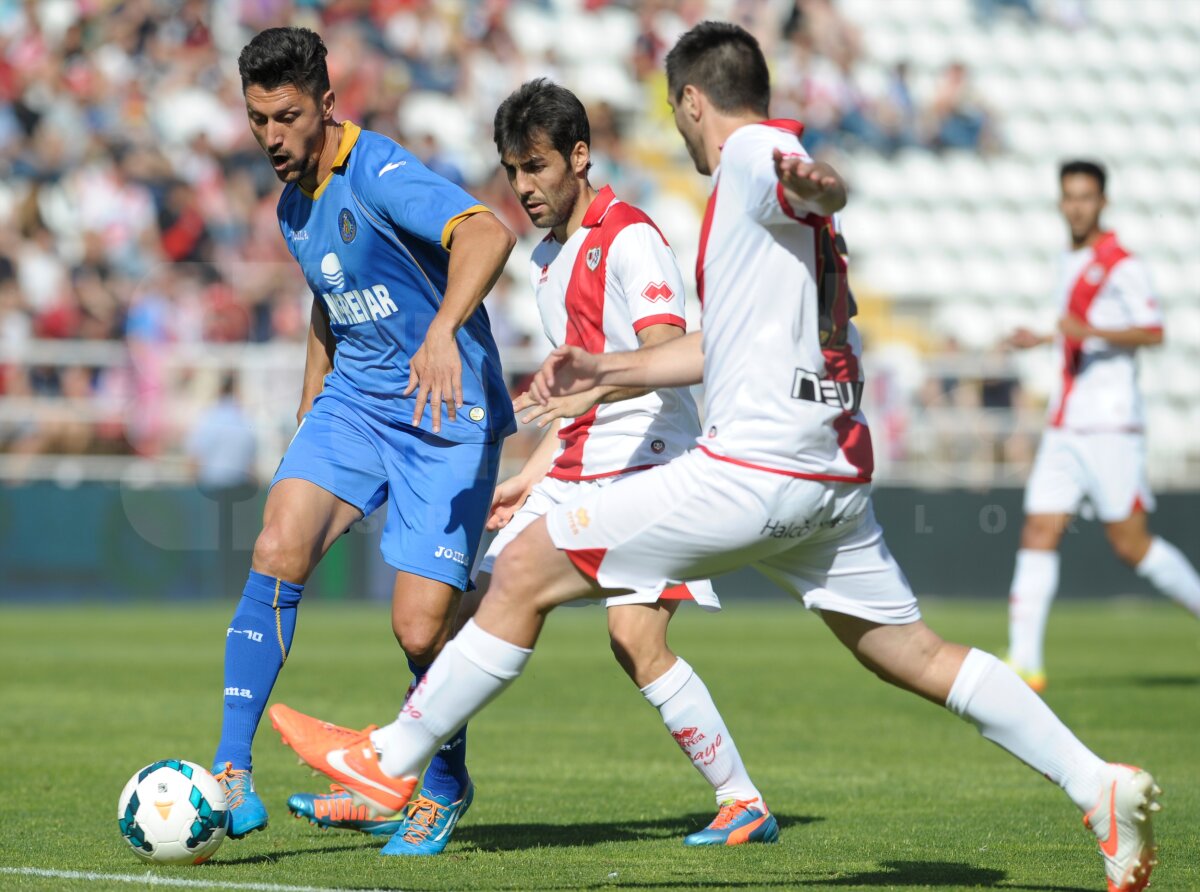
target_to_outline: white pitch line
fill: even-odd
[[[224,881],[212,881],[167,877],[149,872],[141,875],[53,870],[30,867],[0,867],[0,874],[72,880],[87,882],[108,881],[135,885],[214,889],[246,890],[250,892],[389,892],[381,889],[361,890],[352,890],[327,887],[300,886],[265,883]]]

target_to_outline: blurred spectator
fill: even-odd
[[[232,375],[225,375],[222,379],[217,401],[200,415],[187,438],[185,449],[191,471],[198,484],[215,498],[218,492],[256,486],[257,437],[255,427],[238,400],[236,378]]]
[[[962,62],[953,62],[944,69],[927,112],[927,129],[934,147],[940,149],[955,149],[981,151],[991,147],[991,137],[988,131],[989,115],[986,107],[971,85],[967,68]]]
[[[978,19],[986,24],[992,22],[1001,11],[1012,11],[1022,16],[1027,21],[1034,24],[1038,19],[1038,14],[1032,0],[973,0],[975,12]]]

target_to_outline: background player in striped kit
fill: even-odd
[[[1070,231],[1071,247],[1062,257],[1057,296],[1061,314],[1057,334],[1042,335],[1020,328],[1007,342],[1018,349],[1056,342],[1062,353],[1062,378],[1048,408],[1047,425],[1026,487],[1024,524],[1010,593],[1009,662],[1036,691],[1045,689],[1043,646],[1046,623],[1059,581],[1059,544],[1066,525],[1081,508],[1101,521],[1114,554],[1160,590],[1200,618],[1200,576],[1177,547],[1148,531],[1147,515],[1156,505],[1147,480],[1143,406],[1137,378],[1136,351],[1163,342],[1163,321],[1146,266],[1119,243],[1114,232],[1102,229],[1101,216],[1106,204],[1106,171],[1096,162],[1077,160],[1062,164],[1060,209]]]

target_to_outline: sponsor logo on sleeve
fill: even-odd
[[[669,301],[673,298],[674,293],[664,281],[656,283],[652,282],[647,285],[641,293],[642,297],[651,302],[663,301],[664,303]]]

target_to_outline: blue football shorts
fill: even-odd
[[[271,482],[292,478],[308,480],[369,515],[387,501],[388,511],[380,548],[386,562],[396,569],[448,583],[463,591],[470,587],[469,574],[478,549],[496,481],[502,443],[453,443],[411,427],[390,425],[357,408],[332,392],[320,393],[311,411],[304,417]]]

